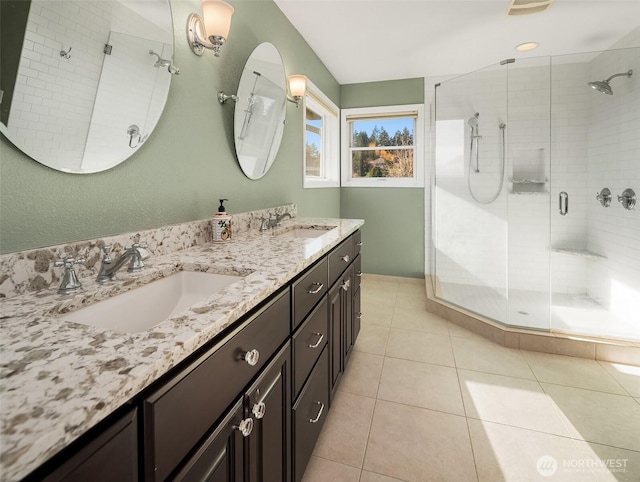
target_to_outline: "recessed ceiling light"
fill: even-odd
[[[517,45],[515,48],[516,51],[523,52],[532,50],[538,47],[539,44],[536,42],[528,42]]]

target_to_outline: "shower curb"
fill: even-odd
[[[508,327],[452,304],[437,298],[434,289],[434,280],[437,288],[439,279],[426,274],[425,281],[427,300],[427,310],[457,325],[505,347],[551,354],[556,354],[630,365],[640,366],[640,344],[632,341],[617,340],[566,333],[555,331],[542,331]]]

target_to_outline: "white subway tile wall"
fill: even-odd
[[[109,40],[110,32],[134,32],[141,38],[157,40],[171,45],[173,33],[156,25],[119,2],[95,1],[59,1],[33,0],[31,4],[21,59],[8,123],[13,142],[35,159],[56,156],[52,161],[62,161],[71,170],[81,168],[85,146],[104,59],[104,46]],[[142,52],[152,69],[154,59],[147,52]],[[129,71],[127,81],[134,87],[137,80]],[[61,51],[69,52],[69,59],[60,55]]]

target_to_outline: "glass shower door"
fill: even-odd
[[[503,65],[498,65],[443,82],[435,90],[435,151],[433,197],[434,284],[436,296],[451,303],[497,321],[506,322],[507,316],[507,209],[505,173],[503,166],[503,138],[507,112],[507,68]]]

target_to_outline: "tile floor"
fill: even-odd
[[[362,284],[362,330],[304,477],[304,482],[483,481],[640,481],[640,368],[569,357],[504,348],[425,311],[424,282],[401,278],[364,276]]]

